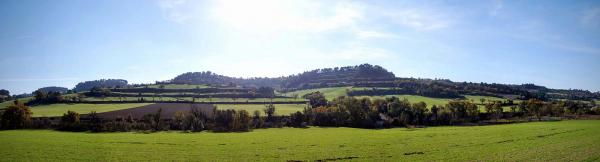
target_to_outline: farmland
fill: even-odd
[[[33,117],[47,117],[60,116],[69,111],[73,111],[77,112],[81,114],[86,114],[92,111],[101,112],[105,112],[118,110],[131,108],[148,105],[150,103],[134,103],[132,104],[56,104],[36,106],[31,108],[32,114],[33,112]]]
[[[255,104],[216,104],[217,108],[220,109],[228,109],[241,110],[245,110],[251,113],[252,113],[257,110],[261,112],[261,115],[265,115],[263,111],[265,107],[265,105]],[[294,113],[298,111],[302,112],[306,106],[307,105],[301,104],[273,104],[276,108],[275,114],[278,115],[290,115],[288,114]]]
[[[346,159],[362,161],[527,161],[534,159],[538,161],[597,161],[600,157],[600,121],[563,121],[559,122],[538,122],[504,125],[465,127],[436,127],[413,129],[400,128],[376,130],[349,128],[325,128],[313,127],[306,129],[291,128],[271,129],[259,129],[246,133],[219,133],[203,132],[199,133],[161,132],[148,134],[131,132],[123,133],[77,133],[46,130],[22,130],[0,131],[1,156],[12,161],[166,161],[188,161],[192,160],[209,161],[268,161]]]
[[[156,88],[173,89],[190,89],[201,88],[205,88],[209,87],[209,86],[201,84],[195,85],[197,84],[165,84],[161,86],[156,84],[152,84],[154,85],[150,85],[146,87],[151,88]],[[144,88],[142,87],[137,87],[140,88]]]
[[[60,116],[70,110],[82,114],[86,114],[92,111],[95,111],[99,113],[133,108],[151,105],[151,103],[128,103],[124,104],[55,104],[35,106],[31,108],[34,117],[49,117]],[[265,105],[259,104],[215,104],[220,109],[224,109],[245,110],[251,113],[256,110],[260,111],[262,116],[264,114],[263,110],[265,107]],[[297,111],[302,111],[306,105],[302,104],[274,104],[276,108],[276,115],[288,115]],[[185,110],[189,110],[189,106],[184,106]],[[188,103],[183,105],[189,105]],[[170,106],[164,106],[166,108]],[[151,112],[156,112],[154,111],[148,111]],[[147,114],[144,113],[140,115]]]
[[[309,89],[289,92],[282,94],[289,97],[296,95],[300,97],[306,94],[319,91],[319,92],[323,93],[326,98],[330,101],[339,96],[346,96],[346,91],[349,90],[365,89],[365,87],[331,87],[327,88]],[[385,95],[383,96],[356,96],[354,97],[362,98],[366,97],[371,98],[376,98],[397,97],[403,99],[405,98],[412,103],[420,102],[422,101],[426,103],[428,107],[435,105],[444,105],[452,99],[438,98],[428,97],[416,95]],[[475,103],[480,103],[480,99],[483,98],[487,101],[504,101],[505,99],[500,98],[496,97],[486,96],[479,96],[467,95],[464,97],[468,100],[472,100]]]

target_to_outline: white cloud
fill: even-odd
[[[357,37],[360,39],[378,38],[385,38],[392,37],[395,35],[388,33],[384,33],[376,31],[363,30],[359,30],[355,32]]]
[[[158,0],[158,5],[161,9],[163,13],[163,16],[166,20],[178,23],[185,23],[189,18],[190,20],[191,16],[189,12],[191,12],[189,8],[190,4],[188,4],[187,0]]]
[[[321,32],[348,27],[354,25],[357,21],[363,17],[363,12],[361,6],[345,1],[333,3],[333,7],[323,5],[325,4],[311,1],[289,1],[269,0],[247,1],[239,1],[225,0],[216,2],[211,13],[215,20],[223,24],[236,29],[245,31],[266,32],[292,31],[309,32]]]
[[[364,61],[379,60],[389,58],[391,57],[391,54],[386,50],[381,48],[371,47],[363,45],[358,44],[354,44],[347,48],[345,48],[333,53],[329,58],[333,60],[340,60],[338,59],[353,61]]]
[[[395,22],[401,25],[409,27],[419,31],[435,30],[444,28],[448,27],[451,23],[450,18],[439,12],[433,10],[419,9],[414,8],[412,9],[401,9],[387,13],[388,16]]]
[[[493,3],[492,4],[490,8],[489,15],[492,16],[497,16],[499,12],[504,6],[503,1],[501,0],[495,0],[491,2]]]
[[[0,79],[0,82],[27,82],[34,81],[32,82],[47,81],[65,81],[74,80],[78,80],[78,78],[72,77],[66,77],[64,78],[10,78]]]
[[[580,22],[583,27],[590,28],[595,28],[599,26],[600,26],[600,7],[595,7],[590,9],[584,10],[580,19]]]

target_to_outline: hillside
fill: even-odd
[[[510,84],[487,83],[455,82],[445,79],[410,78],[396,77],[393,73],[378,65],[362,64],[355,66],[351,66],[317,69],[286,77],[270,78],[237,78],[225,76],[213,73],[209,71],[205,72],[190,72],[182,74],[170,80],[158,83],[163,84],[171,83],[176,84],[197,84],[226,85],[228,86],[237,85],[245,87],[256,87],[265,86],[272,87],[281,92],[288,92],[306,89],[324,88],[333,87],[369,87],[377,89],[360,89],[347,91],[350,96],[372,95],[417,95],[429,97],[454,99],[452,98],[463,98],[464,95],[475,95],[499,97],[511,99],[523,99],[536,98],[544,100],[559,99],[586,100],[600,99],[600,92],[593,93],[586,90],[576,90],[553,89],[542,86],[531,84],[514,85]]]

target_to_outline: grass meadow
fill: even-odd
[[[54,104],[37,106],[31,107],[32,115],[34,117],[46,117],[61,116],[68,111],[73,111],[77,112],[81,114],[87,114],[91,112],[91,111],[95,111],[99,113],[102,112],[106,112],[111,111],[132,108],[148,105],[151,103],[128,103],[126,104]]]
[[[256,104],[216,104],[218,110],[219,109],[228,109],[241,110],[245,110],[249,112],[251,115],[256,110],[260,111],[261,112],[261,116],[265,116],[266,115],[263,110],[265,109],[266,105]],[[278,115],[288,115],[294,113],[298,111],[303,112],[304,108],[308,105],[302,104],[274,104],[274,105],[276,109],[275,114]]]
[[[214,133],[210,132],[186,133],[177,131],[152,133],[127,132],[123,133],[85,133],[63,132],[48,130],[18,130],[0,131],[0,156],[11,161],[282,161],[293,160],[312,161],[316,160],[349,159],[360,161],[596,161],[600,160],[600,121],[585,121],[535,122],[530,123],[484,126],[449,126],[411,129],[399,128],[377,130],[350,128],[325,128],[313,127],[305,129],[297,128],[282,128],[260,129],[245,133]]]

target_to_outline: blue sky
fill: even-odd
[[[400,77],[443,78],[460,81],[506,83],[510,84],[533,83],[553,88],[573,88],[600,91],[600,1],[550,1],[546,0],[516,1],[395,1],[287,1],[283,0],[251,1],[196,1],[176,0],[154,1],[141,0],[65,1],[20,0],[16,1],[0,1],[0,82],[0,88],[10,90],[12,94],[30,92],[43,86],[62,86],[72,88],[77,82],[106,78],[122,78],[134,83],[146,83],[169,79],[183,72],[208,70],[225,75],[239,77],[271,77],[293,74],[317,68],[353,65],[364,63],[381,65]]]

